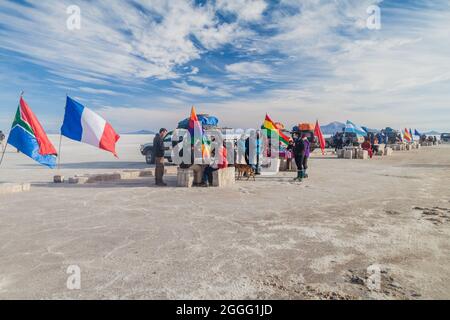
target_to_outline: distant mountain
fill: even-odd
[[[131,135],[151,135],[155,134],[155,132],[148,130],[140,130],[138,131],[126,133],[124,134]]]
[[[436,131],[431,131],[423,133],[426,135],[437,135],[435,136],[440,135],[441,135],[441,133]]]
[[[321,129],[323,134],[332,135],[336,133],[337,132],[342,132],[343,128],[345,128],[345,124],[343,123],[337,122],[333,122],[327,125],[321,126]]]

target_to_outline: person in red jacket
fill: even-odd
[[[369,156],[372,160],[373,154],[373,149],[371,144],[369,140],[370,139],[366,139],[362,145],[361,144],[362,149],[368,151]]]
[[[213,161],[205,168],[204,172],[201,186],[206,187],[207,187],[212,184],[212,180],[213,172],[217,171],[218,170],[223,169],[228,167],[227,152],[227,150],[224,143],[219,149],[218,152],[218,156],[214,156]],[[217,149],[216,152],[217,154]]]

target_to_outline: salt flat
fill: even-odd
[[[53,299],[167,299],[193,299],[279,298],[284,299],[368,298],[407,299],[450,298],[450,146],[438,146],[407,152],[398,152],[388,158],[378,158],[368,161],[339,159],[317,156],[311,160],[310,179],[300,184],[291,182],[294,173],[285,173],[272,177],[258,177],[256,182],[242,181],[228,189],[175,189],[176,176],[167,176],[168,188],[155,188],[152,177],[124,182],[76,186],[50,184],[55,172],[36,165],[22,155],[9,151],[0,170],[0,182],[33,182],[30,192],[0,196],[0,299]],[[151,139],[145,136],[123,136],[118,148],[120,159],[92,147],[64,140],[61,173],[67,176],[87,172],[108,172],[124,169],[147,168],[138,145]],[[72,265],[80,266],[81,274],[81,290],[67,290],[67,268]],[[364,283],[368,267],[380,269],[381,287],[372,290]],[[57,146],[58,139],[55,135],[52,139]]]

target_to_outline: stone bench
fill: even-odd
[[[297,171],[296,162],[295,164],[295,159],[291,159],[291,167],[289,170],[288,165],[288,160],[286,159],[280,159],[280,166],[279,171],[281,172],[285,172],[287,171],[292,172]]]
[[[177,170],[177,186],[180,187],[190,188],[191,187],[195,184],[199,184],[202,182],[202,178],[203,172],[205,166],[198,165],[194,165],[194,167],[186,168],[182,168],[178,167]]]
[[[178,167],[177,176],[177,187],[190,188],[196,184],[201,182],[203,170],[197,172],[197,175],[194,170],[195,169],[190,168],[184,169]],[[235,167],[228,167],[228,168],[217,170],[213,172],[212,182],[212,186],[217,187],[226,187],[235,184]]]
[[[394,144],[389,146],[395,151],[401,151],[405,150],[405,146],[401,144]]]
[[[358,149],[356,153],[356,158],[358,159],[365,160],[369,159],[369,152],[367,150],[359,149]]]
[[[226,187],[231,186],[235,184],[236,176],[234,167],[230,167],[222,169],[213,172],[213,186],[216,187]]]
[[[384,155],[387,156],[391,156],[393,153],[393,149],[389,147],[386,147],[384,151]]]
[[[343,154],[343,158],[346,159],[353,159],[354,157],[354,150],[352,149],[347,149],[349,150],[344,150]]]
[[[180,168],[178,168],[177,173],[177,187],[191,188],[194,184],[194,170],[190,168],[186,169]]]
[[[30,191],[31,185],[28,183],[0,183],[0,195],[7,194],[23,192]]]

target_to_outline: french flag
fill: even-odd
[[[120,137],[114,130],[109,123],[93,111],[77,102],[69,97],[67,97],[64,120],[61,130],[61,134],[66,137],[73,140],[83,142],[113,153],[117,157],[115,146]]]

